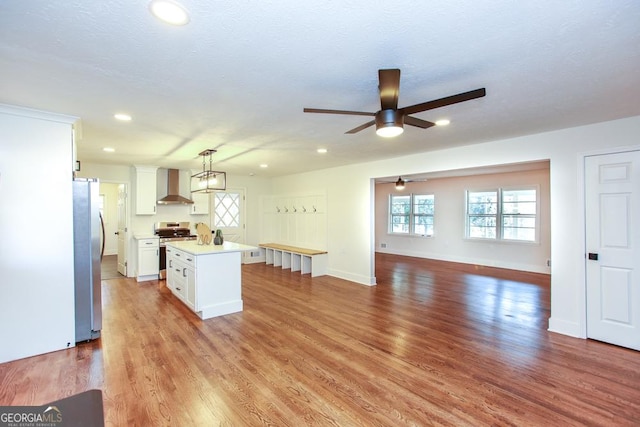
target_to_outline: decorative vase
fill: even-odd
[[[222,245],[224,240],[222,235],[222,231],[219,229],[217,229],[215,234],[214,241],[214,245]]]

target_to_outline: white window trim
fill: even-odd
[[[470,189],[465,189],[465,200],[464,207],[465,211],[464,220],[464,240],[479,242],[487,242],[505,244],[532,245],[540,245],[540,187],[537,183],[532,185],[524,185],[502,186],[488,188]],[[502,237],[503,233],[502,226],[502,192],[510,190],[536,190],[536,196],[535,232],[535,240],[531,241],[511,239],[506,239]],[[496,215],[496,233],[497,237],[494,239],[489,238],[473,237],[469,237],[469,223],[468,200],[469,193],[478,192],[490,192],[495,190],[498,194],[498,211]]]
[[[433,238],[436,233],[435,218],[435,193],[428,192],[424,193],[395,194],[391,193],[389,195],[387,206],[387,235],[391,236],[408,237]],[[429,235],[427,234],[414,233],[414,215],[413,210],[414,196],[433,196],[434,200],[434,212],[432,216],[433,218],[433,233]],[[400,197],[402,196],[409,196],[410,203],[409,222],[409,232],[405,233],[395,232],[392,231],[392,220],[391,206],[393,197]],[[422,216],[430,216],[428,215],[419,214]]]

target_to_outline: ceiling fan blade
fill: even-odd
[[[396,110],[397,108],[399,94],[400,74],[400,69],[381,69],[379,72],[379,87],[381,106],[381,110],[388,110],[386,109]]]
[[[323,109],[309,108],[305,108],[302,110],[306,113],[318,113],[331,114],[352,115],[375,116],[375,113],[367,112],[350,111],[342,110]]]
[[[443,98],[422,103],[402,108],[399,111],[406,115],[442,107],[466,101],[486,96],[486,90],[484,88],[474,90]]]
[[[375,124],[375,120],[370,121],[362,125],[350,130],[344,133],[349,134],[353,134],[358,132],[371,126]]]
[[[430,127],[435,126],[435,123],[424,120],[417,118],[405,115],[404,118],[404,122],[405,124],[415,126],[421,128],[426,129]]]

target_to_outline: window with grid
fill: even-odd
[[[537,188],[520,188],[518,189],[500,189],[484,191],[467,191],[467,215],[466,234],[467,238],[490,239],[496,240],[537,242],[538,215],[537,196]]]
[[[427,236],[432,236],[434,231],[434,195],[425,195],[411,194],[409,195],[391,195],[389,205],[389,232],[393,234],[401,234]]]
[[[227,227],[239,227],[240,223],[240,194],[225,192],[215,192],[214,215],[214,227],[218,228]]]

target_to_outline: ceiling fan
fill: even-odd
[[[376,132],[379,136],[388,137],[396,136],[402,133],[404,124],[426,129],[436,124],[409,115],[486,96],[486,89],[482,88],[402,108],[397,107],[398,102],[400,78],[400,69],[379,69],[379,88],[381,108],[378,112],[367,112],[308,108],[304,108],[305,113],[317,113],[351,115],[375,116],[375,119],[346,132],[348,134],[353,134],[376,124]]]

